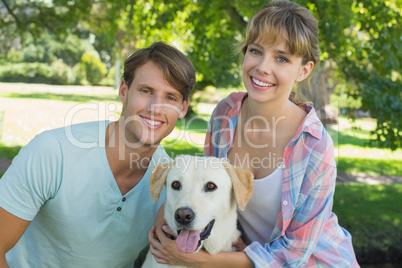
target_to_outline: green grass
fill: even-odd
[[[402,152],[401,148],[395,151],[391,151],[390,149],[378,147],[378,144],[374,142],[370,144],[370,140],[373,138],[371,131],[375,129],[376,125],[376,119],[367,118],[352,120],[342,116],[338,118],[338,124],[328,126],[327,130],[334,142],[335,149],[338,149],[340,155],[357,156],[357,157],[366,156],[366,158],[397,159],[402,159]]]
[[[364,158],[338,157],[337,162],[337,166],[338,172],[347,172],[349,173],[354,172],[365,173],[371,175],[381,175],[398,176],[402,176],[402,159],[382,159]]]
[[[21,146],[7,146],[1,143],[0,144],[0,158],[6,158],[11,159],[15,157],[18,153],[21,148]]]
[[[198,133],[205,134],[208,126],[208,121],[206,120],[210,120],[201,117],[195,116],[191,118],[185,118],[181,120],[178,120],[175,127],[177,130],[184,131],[194,132]]]
[[[374,129],[376,125],[376,120],[369,118],[364,118],[352,120],[347,118],[341,115],[338,119],[338,124],[330,127],[329,133],[331,134],[331,131],[338,131],[337,136],[338,134],[338,141],[339,145],[351,145],[361,147],[367,147],[369,146],[368,142],[371,137],[370,131]]]
[[[21,148],[21,146],[13,146],[11,147],[3,145],[5,144],[0,143],[0,158],[6,158],[11,159],[15,157],[18,153]],[[4,175],[5,171],[4,170],[0,170],[0,178]]]
[[[353,243],[358,260],[365,263],[381,261],[386,261],[390,262],[397,261],[397,257],[402,251],[402,184],[380,185],[369,185],[358,183],[349,183],[347,184],[337,184],[334,200],[334,206],[333,211],[337,214],[340,225],[349,231],[352,235]]]
[[[365,173],[371,175],[381,175],[402,176],[402,150],[400,149],[394,151],[384,148],[379,148],[376,144],[368,145],[371,138],[371,132],[375,127],[376,123],[375,119],[364,118],[353,121],[344,117],[339,117],[339,121],[337,125],[328,126],[328,131],[334,142],[337,164],[338,172],[356,172]]]
[[[29,99],[41,99],[61,101],[67,101],[81,103],[89,102],[112,101],[119,101],[117,94],[109,95],[111,94],[96,96],[92,96],[80,94],[72,94],[46,93],[39,92],[23,93],[8,92],[6,93],[0,94],[0,97],[8,98]]]
[[[175,158],[176,156],[185,154],[192,155],[203,156],[203,148],[194,146],[185,141],[168,140],[164,140],[163,142],[162,140],[162,145],[170,157]]]

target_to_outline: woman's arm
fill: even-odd
[[[292,188],[287,191],[285,195],[296,194],[293,200],[288,203],[282,204],[279,213],[280,220],[277,224],[281,233],[276,234],[273,242],[262,244],[254,242],[244,250],[257,267],[280,267],[288,265],[299,267],[305,266],[316,247],[318,241],[325,230],[334,230],[337,223],[336,216],[332,218],[332,207],[336,175],[336,168],[333,156],[333,146],[325,146],[324,155],[318,156],[309,155],[304,161],[308,161],[302,180],[299,181],[296,174],[292,174],[284,175],[289,179],[294,180],[292,184]],[[327,246],[330,247],[335,241],[328,241]],[[332,258],[338,254],[336,248],[333,252]],[[334,257],[342,261],[342,256]],[[307,146],[306,144],[300,144],[300,147]]]

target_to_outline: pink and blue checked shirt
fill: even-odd
[[[354,253],[350,234],[338,224],[337,216],[332,212],[333,199],[336,177],[336,164],[334,158],[334,149],[332,140],[315,113],[314,108],[305,104],[302,108],[308,113],[295,135],[286,146],[283,157],[281,205],[274,230],[269,241],[263,245],[258,242],[251,243],[244,251],[257,267],[359,267]],[[205,155],[226,158],[232,142],[242,102],[248,93],[238,92],[230,95],[219,103],[212,114],[207,133],[204,151]]]

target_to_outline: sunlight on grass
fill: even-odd
[[[191,97],[191,98],[194,102],[201,103],[206,103],[215,104],[219,102],[221,100],[225,98],[231,93],[233,92],[244,91],[244,89],[242,86],[238,88],[216,88],[212,86],[208,86],[202,91],[196,91]]]
[[[332,138],[333,138],[336,155],[342,157],[358,157],[382,159],[402,159],[402,149],[400,149],[393,151],[384,148],[370,147],[368,143],[371,137],[370,131],[374,130],[376,125],[376,120],[368,118],[362,119],[358,119],[354,122],[351,120],[344,117],[339,117],[339,124],[329,126],[328,131]]]
[[[39,84],[26,84],[0,83],[0,103],[1,109],[5,111],[4,115],[3,130],[0,142],[4,145],[9,146],[19,146],[26,145],[30,140],[43,131],[77,123],[109,119],[113,121],[121,111],[121,102],[116,100],[118,92],[109,87],[71,86],[58,86]],[[6,99],[5,96],[12,97]]]
[[[198,114],[200,116],[206,120],[209,121],[211,115],[216,106],[216,104],[206,103],[199,103],[195,105],[194,104],[194,109]]]
[[[118,92],[111,87],[95,86],[69,85],[70,86],[58,85],[41,84],[31,83],[0,83],[0,96],[7,95],[7,94],[16,93],[24,95],[35,94],[39,93],[42,94],[50,93],[61,94],[66,94],[89,95],[97,96],[110,95],[114,95]]]
[[[198,133],[205,134],[208,126],[208,120],[210,119],[206,119],[203,117],[195,116],[189,119],[185,118],[178,120],[176,124],[175,129],[179,131],[186,131]]]
[[[402,176],[402,159],[383,159],[367,158],[345,157],[337,157],[337,165],[338,171],[349,172],[356,172],[365,173],[370,175],[374,175],[378,174],[383,175],[398,176]]]
[[[60,101],[81,102],[79,103],[98,101],[118,101],[119,99],[116,94],[111,95],[109,94],[95,95],[69,94],[46,93],[39,92],[35,92],[27,94],[23,94],[14,92],[10,93],[2,94],[1,97],[7,98],[30,99],[44,99]]]

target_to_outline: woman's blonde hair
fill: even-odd
[[[245,40],[239,44],[238,51],[244,55],[249,45],[256,41],[260,42],[267,45],[274,45],[283,40],[285,41],[287,48],[291,54],[302,58],[302,64],[305,64],[309,61],[313,61],[315,69],[319,62],[320,58],[320,53],[318,45],[318,26],[317,21],[310,11],[303,7],[295,3],[285,0],[275,0],[260,9],[257,13],[255,13],[247,25]],[[305,83],[299,83],[297,92],[292,92],[288,99],[298,104],[305,102],[310,96],[308,85],[312,75],[310,75],[306,82],[308,86],[304,86]]]

